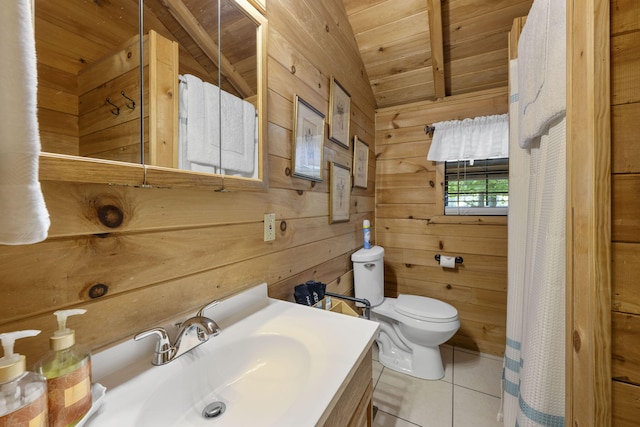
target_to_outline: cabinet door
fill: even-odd
[[[372,380],[364,394],[348,426],[349,427],[371,427],[373,424],[373,407],[372,403],[373,385]]]

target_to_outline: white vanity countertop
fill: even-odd
[[[105,385],[108,389],[99,409],[85,425],[90,427],[111,426],[245,426],[299,427],[316,425],[343,385],[353,374],[355,368],[374,339],[379,324],[367,320],[278,300],[267,297],[266,284],[261,284],[226,300],[204,313],[220,325],[222,333],[163,367],[150,365],[155,343],[150,339],[137,342],[130,340],[93,356],[93,380]],[[201,415],[203,407],[214,401],[223,401],[227,411],[217,419],[206,419]]]

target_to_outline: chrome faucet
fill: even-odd
[[[204,311],[218,303],[218,301],[214,301],[201,308],[195,316],[188,319],[180,324],[180,328],[173,346],[165,329],[160,327],[153,328],[139,333],[133,339],[137,341],[152,336],[158,337],[152,365],[163,365],[168,363],[203,343],[208,341],[210,337],[218,335],[221,330],[219,326],[214,321],[209,318],[204,316]]]

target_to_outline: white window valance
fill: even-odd
[[[433,124],[435,128],[431,145],[427,158],[428,160],[441,161],[471,160],[508,157],[509,136],[508,131],[508,113],[503,115],[483,116],[470,119],[437,122]]]

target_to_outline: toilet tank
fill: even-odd
[[[356,298],[367,299],[373,307],[379,305],[383,302],[384,296],[384,266],[383,262],[384,250],[381,246],[374,246],[369,249],[361,249],[352,254],[351,259],[353,263],[354,279],[354,289]],[[363,304],[357,304],[359,307]]]

